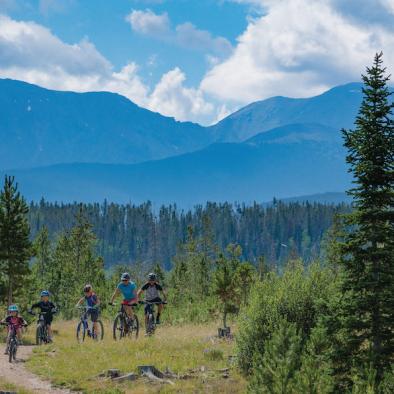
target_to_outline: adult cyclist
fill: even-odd
[[[110,305],[113,305],[114,300],[117,296],[122,295],[123,299],[122,304],[127,315],[129,319],[134,319],[134,314],[132,306],[133,305],[137,304],[137,296],[136,291],[137,287],[135,283],[132,281],[129,273],[126,272],[121,275],[121,282],[117,286],[111,298]]]
[[[164,301],[166,301],[167,296],[166,292],[158,282],[157,277],[155,273],[150,273],[148,276],[148,280],[138,291],[137,295],[138,299],[145,291],[145,302],[151,302],[158,303],[158,310],[156,320],[156,324],[160,324],[160,318],[164,305],[162,304],[162,300],[160,296],[162,292]],[[147,325],[148,313],[147,315],[149,305],[145,305],[145,322]]]

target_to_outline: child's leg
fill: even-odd
[[[51,324],[47,324],[47,330],[49,339],[53,338],[52,337],[52,333]]]
[[[20,345],[22,342],[22,329],[20,327],[16,330],[17,338]]]

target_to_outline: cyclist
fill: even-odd
[[[54,303],[49,300],[50,294],[48,290],[43,290],[40,295],[41,299],[40,301],[32,305],[28,312],[33,314],[33,309],[40,309],[40,311],[43,315],[44,321],[47,329],[48,335],[48,341],[52,343],[52,333],[51,324],[53,320],[53,315],[57,313],[57,309]]]
[[[122,294],[123,298],[122,304],[127,315],[130,319],[134,319],[134,314],[132,306],[138,302],[136,291],[137,288],[135,283],[131,281],[131,278],[129,273],[126,272],[121,275],[121,282],[117,286],[111,298],[110,305],[113,305],[113,301],[118,295]]]
[[[80,306],[84,301],[85,303],[88,308],[86,311],[86,315],[88,316],[90,315],[91,320],[93,324],[93,329],[96,334],[97,332],[97,322],[99,315],[99,310],[98,308],[100,304],[100,301],[98,297],[94,291],[93,293],[93,289],[91,284],[86,284],[83,290],[85,295],[77,302],[76,307]]]
[[[24,320],[22,316],[19,316],[19,310],[17,306],[18,305],[10,305],[8,308],[8,314],[6,318],[0,321],[1,324],[7,324],[8,326],[8,332],[6,346],[5,354],[8,354],[8,349],[10,338],[11,340],[12,328],[15,327],[16,329],[17,337],[20,344],[21,344],[22,336],[22,329],[21,331],[22,326],[27,326],[27,322]]]
[[[157,277],[155,273],[150,273],[148,276],[148,280],[138,291],[137,295],[138,299],[144,292],[146,292],[145,297],[145,301],[149,302],[153,302],[162,303],[159,292],[163,294],[164,301],[166,301],[167,296],[166,292],[158,282]],[[156,320],[156,324],[160,324],[160,318],[164,305],[162,304],[158,304],[158,310]],[[145,305],[145,322],[147,323],[149,305]]]

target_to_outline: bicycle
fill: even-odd
[[[104,327],[102,321],[98,319],[96,322],[96,329],[95,331],[93,322],[91,328],[89,326],[89,317],[88,311],[97,308],[86,306],[84,307],[78,307],[78,309],[82,309],[84,311],[80,317],[80,321],[77,326],[76,332],[76,336],[79,343],[84,342],[86,335],[96,341],[103,340],[104,334]]]
[[[147,305],[146,312],[147,316],[146,325],[146,334],[149,335],[153,335],[155,331],[156,327],[155,310],[154,305],[158,305],[162,304],[164,305],[168,303],[165,301],[155,302],[143,301],[139,301],[140,305],[141,304]]]
[[[9,358],[9,362],[11,363],[16,360],[16,356],[17,350],[19,343],[18,343],[16,327],[15,325],[11,325],[11,334],[8,340],[7,345],[7,351]],[[10,324],[6,323],[2,323],[0,324],[8,326]]]
[[[36,345],[42,345],[43,343],[47,344],[51,342],[51,341],[48,334],[47,324],[46,326],[44,315],[45,315],[53,312],[41,312],[37,315],[39,315],[38,322],[37,320],[36,337]],[[37,314],[31,311],[30,314],[34,316]]]
[[[121,308],[115,318],[113,326],[113,337],[115,341],[127,337],[132,338],[134,333],[135,340],[137,339],[139,334],[139,322],[138,317],[134,312],[134,318],[132,319],[129,318],[126,312],[123,304],[121,304]],[[139,304],[132,304],[133,309]],[[117,304],[109,304],[113,306]]]

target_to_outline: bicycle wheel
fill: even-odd
[[[134,316],[134,318],[130,327],[129,335],[132,337],[134,333],[135,340],[136,338],[137,340],[139,333],[139,322],[138,317],[135,313]]]
[[[84,323],[81,321],[80,321],[77,327],[77,329],[76,336],[79,343],[83,343],[85,339],[86,333],[86,329]]]
[[[104,334],[104,328],[103,324],[101,320],[97,320],[97,324],[96,322],[97,327],[95,331],[94,327],[92,330],[92,336],[94,340],[99,341],[103,340]]]
[[[11,340],[9,347],[9,354],[8,352],[9,357],[9,361],[11,364],[14,358],[15,361],[16,355],[16,345],[14,341],[15,340]],[[15,356],[14,354],[15,351]]]
[[[42,326],[40,325],[38,325],[36,329],[36,345],[38,346],[42,344],[43,335],[42,334]]]
[[[155,327],[154,317],[152,313],[149,313],[148,318],[147,326],[146,331],[148,335],[152,335],[154,333]]]
[[[122,314],[118,314],[115,319],[114,321],[113,328],[113,336],[114,340],[119,340],[125,337],[126,331],[126,325],[123,317]]]

